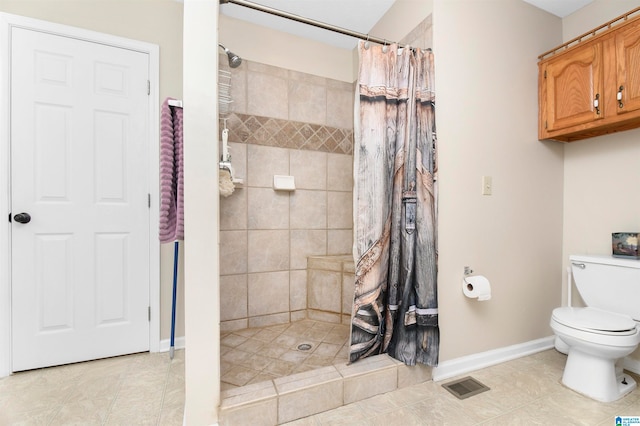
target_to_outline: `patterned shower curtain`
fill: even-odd
[[[350,361],[384,352],[408,365],[419,363],[434,366],[438,364],[439,340],[437,297],[437,252],[436,248],[437,192],[436,180],[437,172],[433,55],[431,51],[375,45],[366,48],[362,41],[359,46],[360,61],[355,110],[354,181],[354,254],[356,265],[355,295],[352,316]]]

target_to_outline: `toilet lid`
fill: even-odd
[[[553,316],[555,320],[570,327],[585,330],[591,330],[597,332],[615,332],[619,333],[627,331],[635,331],[636,323],[633,319],[625,315],[618,314],[594,308],[584,307],[586,308],[570,308],[558,308],[553,311]]]

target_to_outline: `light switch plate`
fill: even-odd
[[[492,195],[492,177],[490,176],[483,176],[482,179],[482,195]]]

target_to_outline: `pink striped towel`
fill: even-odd
[[[182,108],[169,106],[167,98],[162,105],[161,110],[160,157],[160,196],[159,239],[162,244],[184,238],[183,188],[183,113]]]

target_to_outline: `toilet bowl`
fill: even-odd
[[[572,271],[576,286],[587,307],[564,307],[554,309],[549,323],[556,336],[556,347],[568,355],[561,381],[567,387],[590,398],[603,402],[610,402],[621,398],[637,388],[636,381],[622,370],[622,362],[626,356],[634,352],[640,343],[640,307],[637,301],[640,296],[640,261],[633,259],[620,259],[603,256],[571,256]]]
[[[634,379],[623,372],[617,362],[636,350],[640,341],[640,327],[629,317],[592,308],[556,308],[553,312],[550,325],[554,332],[568,347],[568,356],[561,382],[566,386],[588,397],[603,402],[609,402],[617,400],[635,389],[637,385]]]

